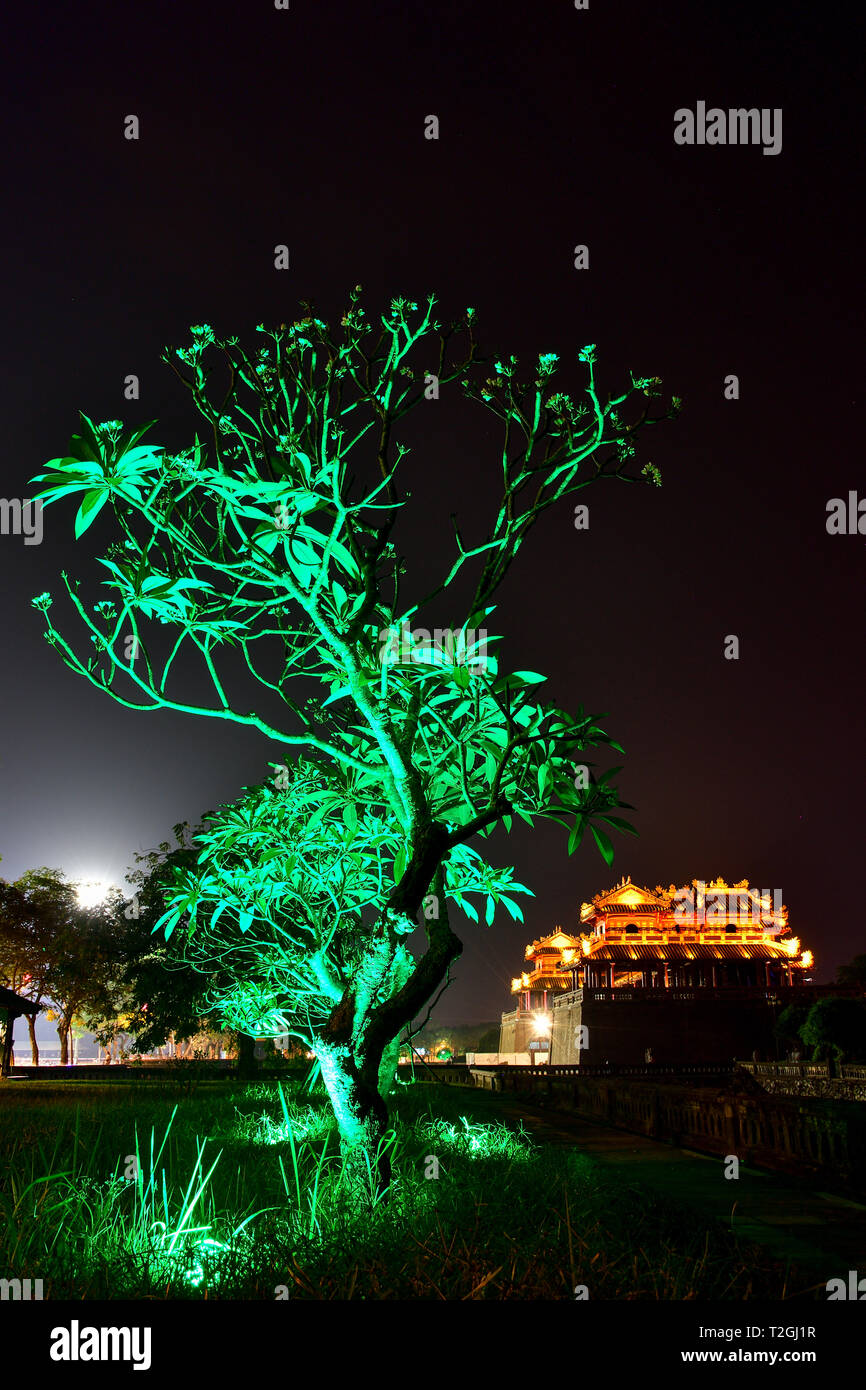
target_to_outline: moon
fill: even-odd
[[[94,878],[79,881],[76,886],[76,894],[79,905],[84,908],[92,908],[98,906],[105,898],[112,885],[108,880]]]

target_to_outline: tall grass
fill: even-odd
[[[43,1278],[46,1298],[273,1298],[284,1288],[292,1298],[573,1299],[575,1285],[588,1284],[591,1298],[706,1299],[780,1298],[809,1287],[809,1279],[772,1262],[759,1249],[740,1247],[728,1232],[634,1188],[624,1190],[582,1154],[569,1148],[535,1147],[525,1134],[496,1118],[494,1098],[450,1087],[401,1086],[387,1145],[395,1178],[385,1198],[378,1192],[372,1164],[365,1202],[356,1200],[325,1099],[283,1085],[218,1083],[186,1099],[126,1088],[57,1090],[18,1082],[3,1090],[0,1117],[0,1277]]]

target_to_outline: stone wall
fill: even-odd
[[[507,1055],[529,1053],[529,1045],[536,1023],[534,1014],[518,1009],[502,1015],[499,1048],[499,1053]]]
[[[826,1180],[839,1180],[861,1193],[866,1191],[866,1108],[856,1102],[773,1095],[762,1092],[754,1081],[717,1086],[621,1078],[585,1077],[511,1068],[496,1074],[496,1089],[526,1093],[526,1098],[549,1108],[574,1112],[582,1117],[672,1143],[723,1156],[736,1155],[741,1161],[789,1173],[820,1175]]]
[[[776,1048],[773,1025],[780,1006],[772,1006],[765,996],[748,997],[745,992],[725,998],[718,992],[684,991],[654,992],[618,989],[611,991],[578,990],[554,1001],[551,1046],[551,1065],[587,1062],[594,1064],[643,1062],[648,1046],[655,1062],[675,1062],[686,1057],[693,1062],[721,1062],[750,1056],[755,1049],[775,1056]]]

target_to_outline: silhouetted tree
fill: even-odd
[[[862,954],[854,957],[850,962],[839,967],[836,978],[838,984],[848,986],[855,986],[862,990],[866,990],[866,955]]]
[[[828,996],[814,1002],[800,1031],[805,1045],[812,1049],[813,1060],[820,1061],[831,1058],[837,1061],[857,1061],[866,1060],[866,1005],[858,999]]]

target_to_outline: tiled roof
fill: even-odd
[[[614,903],[598,905],[595,910],[597,914],[626,916],[631,915],[641,915],[654,914],[669,915],[669,910],[664,904],[656,903],[630,904]]]
[[[655,944],[636,942],[632,944],[604,944],[593,950],[590,956],[584,957],[582,963],[600,960],[627,961],[652,960],[684,961],[690,959],[715,959],[719,960],[758,959],[788,960],[795,965],[795,960],[777,943],[764,941],[740,945],[726,944]]]

